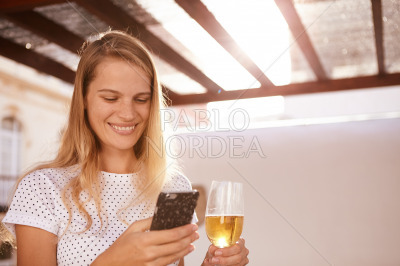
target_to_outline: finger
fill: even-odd
[[[169,256],[160,257],[155,261],[155,265],[167,265],[173,263],[178,260],[183,258],[185,256],[191,252],[195,249],[194,245],[191,244],[185,249],[178,252],[177,253],[168,255]]]
[[[214,264],[211,264],[211,259],[205,258],[203,262],[202,266],[214,266]]]
[[[210,245],[208,249],[207,256],[208,257],[210,258],[214,256],[214,252],[219,248],[213,245]]]
[[[207,251],[206,256],[204,260],[202,265],[207,266],[212,265],[211,262],[211,258],[212,258],[214,253],[216,249],[219,249],[213,245],[210,245]]]
[[[245,265],[245,261],[247,260],[247,257],[242,256],[242,254],[235,254],[237,255],[226,257],[213,257],[211,260],[211,264],[214,265]]]
[[[244,246],[245,242],[243,238],[235,245],[227,248],[219,249],[218,249],[214,252],[215,256],[211,258],[210,263],[213,265],[217,264],[220,265],[244,265],[248,264],[249,260],[248,259],[249,250]]]
[[[195,224],[190,224],[186,225],[171,229],[156,231],[151,231],[146,233],[146,237],[145,241],[154,245],[161,245],[177,241],[181,239],[189,236],[195,232],[198,228],[199,227]]]
[[[140,220],[139,220],[133,223],[129,226],[128,230],[132,232],[143,232],[150,229],[151,223],[153,218],[152,217],[144,219]]]
[[[232,256],[238,254],[240,254],[245,247],[244,245],[245,243],[244,239],[240,239],[235,245],[229,247],[223,248],[219,248],[214,251],[213,255],[216,256],[221,256],[225,257]]]
[[[161,245],[149,247],[150,249],[149,251],[153,254],[159,257],[166,257],[174,254],[179,253],[183,250],[187,250],[187,249],[191,244],[193,242],[199,238],[199,236],[198,232],[194,232],[194,233],[187,237],[181,239],[177,241]]]

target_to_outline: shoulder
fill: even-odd
[[[163,187],[163,191],[165,192],[170,191],[185,191],[192,190],[191,182],[190,182],[188,178],[181,173],[177,173],[173,175],[172,175],[166,179],[166,181]]]
[[[8,211],[3,221],[11,232],[15,234],[15,224],[25,225],[42,229],[56,235],[58,234],[60,226],[59,222],[66,217],[68,217],[68,212],[64,207],[62,196],[62,191],[65,186],[74,175],[70,168],[42,168],[44,169],[35,170],[23,177],[18,184]]]
[[[78,174],[76,167],[66,167],[64,168],[45,168],[33,171],[28,174],[24,177],[23,177],[18,186],[19,187],[25,187],[46,188],[53,187],[61,189],[73,178]]]

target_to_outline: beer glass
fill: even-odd
[[[232,246],[238,241],[242,233],[244,217],[244,204],[243,187],[242,183],[226,181],[212,181],[211,187],[208,198],[206,212],[206,220],[205,222],[207,235],[212,244],[220,248]]]

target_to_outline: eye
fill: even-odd
[[[135,101],[139,103],[147,103],[149,100],[149,98],[136,98]]]
[[[108,102],[113,102],[117,101],[117,98],[113,97],[104,97],[104,100]]]

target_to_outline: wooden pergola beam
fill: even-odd
[[[288,0],[275,0],[276,5],[277,5],[285,19],[291,31],[294,38],[298,44],[304,55],[309,65],[313,71],[319,81],[328,79],[324,69],[318,56],[307,33],[307,31],[303,25],[299,16],[296,10],[292,1]]]
[[[354,89],[360,89],[380,87],[389,86],[400,85],[400,73],[392,74],[368,76],[344,79],[320,81],[285,85],[283,86],[277,86],[274,88],[266,88],[262,87],[255,89],[229,91],[225,91],[217,95],[211,95],[207,93],[194,95],[174,95],[174,97],[170,97],[173,105],[195,104],[200,103],[205,103],[215,101],[231,100],[251,98],[272,96],[283,95],[281,96],[291,95],[323,92],[340,91]]]
[[[176,93],[169,88],[165,85],[161,85],[162,87],[162,91],[165,101],[165,102],[167,106],[171,106],[172,104],[172,99],[175,99],[180,96],[180,95]]]
[[[28,66],[33,68],[41,72],[51,75],[69,83],[73,84],[75,77],[75,72],[63,65],[40,54],[14,43],[14,42],[8,40],[0,37],[0,55],[4,56],[17,62]]]
[[[1,1],[0,2],[0,12],[18,12],[22,11],[31,10],[36,7],[41,6],[59,3],[65,2],[65,0],[3,0]]]
[[[263,72],[243,50],[239,46],[236,42],[231,36],[222,26],[215,17],[200,0],[174,0],[179,5],[201,26],[228,52],[254,77],[260,82],[262,86],[274,86],[274,85]]]
[[[109,25],[118,29],[129,29],[151,49],[155,54],[178,70],[203,86],[211,93],[217,93],[218,91],[223,89],[187,60],[152,33],[146,29],[144,25],[137,21],[131,16],[108,0],[76,0],[80,5]]]
[[[17,25],[30,31],[37,35],[38,35],[76,54],[78,50],[82,45],[84,41],[82,38],[65,29],[65,28],[55,23],[47,18],[36,12],[30,10],[16,13],[10,13],[4,14],[4,17]]]
[[[384,58],[383,35],[382,10],[382,5],[381,0],[371,0],[372,8],[373,20],[374,24],[375,38],[376,51],[377,59],[378,71],[379,75],[384,75],[385,73]]]

